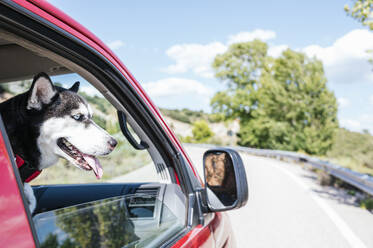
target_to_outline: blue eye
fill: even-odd
[[[72,118],[78,121],[81,121],[82,120],[84,116],[81,114],[75,114],[77,115],[73,115]]]

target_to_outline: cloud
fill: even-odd
[[[360,121],[348,119],[342,119],[341,118],[340,123],[341,126],[353,131],[361,131],[361,126],[362,126]]]
[[[176,62],[162,70],[170,74],[185,73],[189,71],[193,72],[196,75],[205,78],[213,78],[214,74],[212,68],[212,63],[216,55],[223,53],[227,50],[229,45],[236,42],[244,42],[251,41],[255,39],[260,39],[264,41],[276,38],[276,32],[269,30],[256,29],[251,32],[241,32],[234,35],[230,35],[226,44],[219,42],[213,42],[206,44],[195,44],[197,43],[181,44],[175,45],[166,50],[166,55]],[[281,53],[288,46],[282,45],[271,50],[272,53],[277,54]]]
[[[144,89],[149,93],[151,97],[160,97],[180,95],[190,94],[194,94],[204,96],[211,96],[215,92],[211,89],[205,86],[201,83],[195,80],[180,78],[166,78],[163,79],[143,84]]]
[[[225,52],[227,48],[225,45],[219,42],[215,42],[204,45],[200,44],[187,44],[175,45],[169,48],[166,52],[167,55],[176,62],[176,63],[167,67],[163,70],[171,74],[180,73],[184,73],[190,70],[196,74],[202,77],[209,78],[213,78],[213,73],[211,67],[212,62],[214,58],[217,54]]]
[[[360,114],[362,115],[358,115],[356,118],[352,119],[345,119],[343,118],[339,121],[340,125],[341,126],[353,131],[360,132],[361,132],[365,129],[370,131],[370,133],[373,133],[373,115],[371,114]]]
[[[357,29],[350,32],[338,39],[330,46],[322,47],[318,45],[311,45],[301,49],[309,56],[315,56],[323,61],[327,78],[334,83],[350,83],[373,82],[373,76],[371,71],[372,65],[367,62],[369,58],[373,57],[373,54],[366,52],[369,50],[373,50],[373,33],[367,30]]]
[[[241,32],[234,35],[230,35],[228,38],[228,44],[243,42],[254,41],[252,40],[259,39],[265,41],[273,39],[276,37],[276,33],[274,31],[270,30],[267,30],[257,29],[250,32]]]
[[[342,97],[339,97],[337,100],[338,103],[341,108],[342,108],[346,107],[350,105],[350,100],[346,98]]]
[[[269,55],[276,58],[277,57],[279,57],[282,53],[284,51],[290,47],[287,45],[273,45],[275,46],[270,46],[268,50],[268,55]]]
[[[110,42],[107,44],[110,49],[115,50],[120,48],[124,46],[126,44],[123,41],[119,40],[115,40],[111,42]]]
[[[373,32],[362,29],[355,29],[342,36],[329,46],[310,45],[296,50],[304,52],[309,56],[318,58],[323,62],[326,76],[329,82],[341,84],[346,83],[352,83],[373,82],[372,66],[368,61],[369,58],[373,58],[373,54],[366,52],[373,49]],[[205,78],[212,78],[214,75],[211,65],[216,55],[223,53],[228,49],[229,44],[236,42],[250,41],[256,38],[266,40],[276,39],[276,33],[271,30],[256,29],[251,32],[241,32],[229,36],[226,43],[217,41],[205,44],[198,44],[194,43],[173,45],[166,52],[167,56],[175,62],[162,70],[170,74],[176,74],[192,72],[195,75]],[[280,56],[283,51],[290,47],[285,44],[279,45],[269,45],[268,55],[275,57]]]

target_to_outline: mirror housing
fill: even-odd
[[[209,211],[212,212],[224,211],[239,208],[244,206],[248,199],[248,187],[245,169],[243,162],[239,154],[234,150],[226,148],[218,148],[216,149],[212,149],[205,152],[203,158],[204,179],[205,185],[205,200]]]

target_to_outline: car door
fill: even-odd
[[[24,206],[26,205],[22,190],[22,185],[18,173],[15,173],[16,167],[12,161],[13,160],[13,156],[2,121],[0,118],[0,184],[1,182],[0,191],[0,247],[34,247],[35,245],[34,235],[36,234],[32,224],[30,216]]]

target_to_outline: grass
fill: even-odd
[[[349,131],[345,129],[341,128],[337,132],[335,139],[334,144],[332,148],[323,159],[329,160],[331,162],[348,168],[355,171],[366,174],[373,175],[373,137],[368,133],[361,133]]]

